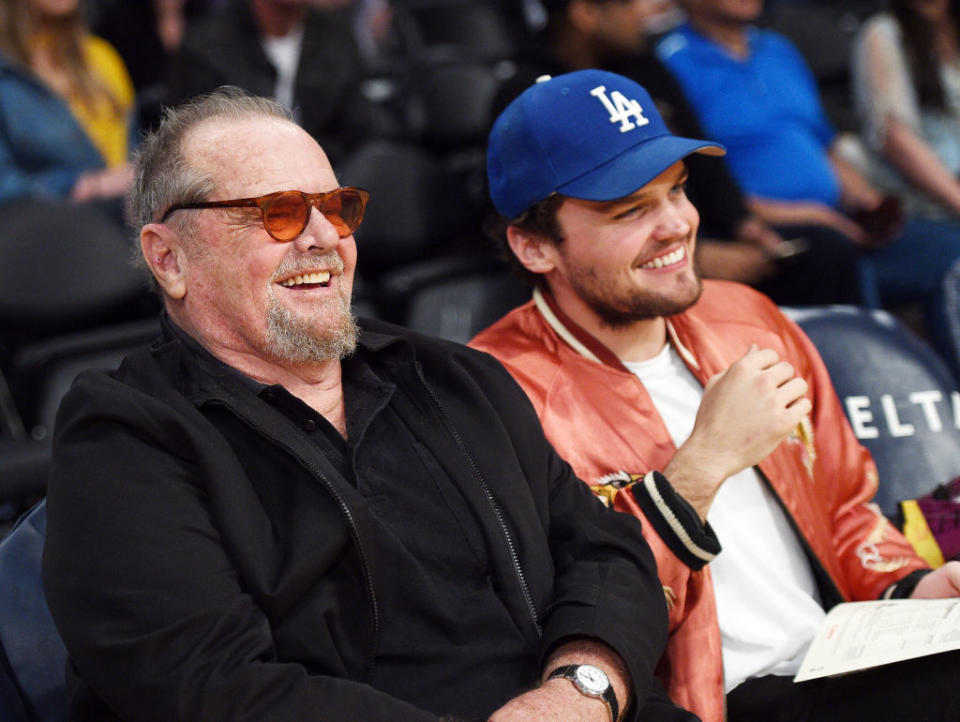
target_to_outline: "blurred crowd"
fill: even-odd
[[[950,300],[960,244],[960,45],[954,0],[863,0],[840,4],[818,0],[356,0],[6,0],[0,8],[0,215],[36,216],[36,236],[43,236],[53,209],[84,205],[122,229],[122,199],[132,180],[129,159],[142,132],[156,124],[164,107],[228,83],[283,102],[325,149],[345,183],[373,187],[369,218],[358,235],[365,274],[359,292],[362,311],[403,322],[396,299],[407,288],[410,264],[496,262],[485,232],[493,225],[483,178],[485,136],[492,117],[538,76],[596,66],[626,74],[646,86],[674,132],[718,141],[728,147],[726,158],[691,158],[689,192],[703,217],[699,261],[705,276],[746,282],[786,305],[849,303],[903,310],[956,371],[959,325]]]

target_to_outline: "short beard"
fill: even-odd
[[[293,364],[308,364],[348,357],[355,351],[360,333],[355,319],[350,312],[349,302],[341,300],[337,322],[333,325],[322,325],[316,320],[297,317],[288,309],[277,303],[272,303],[267,316],[267,351],[278,360]]]
[[[628,298],[617,298],[609,293],[605,293],[606,289],[590,272],[572,274],[571,283],[576,293],[591,309],[604,325],[614,330],[626,328],[636,322],[673,315],[685,311],[698,301],[702,293],[702,280],[699,269],[695,267],[695,285],[690,288],[690,294],[687,298],[677,299],[635,290]],[[587,282],[583,282],[580,278],[585,278]]]
[[[360,333],[355,317],[351,314],[350,299],[338,294],[330,303],[336,304],[334,324],[330,324],[322,318],[323,312],[331,309],[324,308],[314,317],[297,316],[279,302],[271,291],[267,320],[267,352],[277,359],[292,364],[309,364],[348,357],[355,351]],[[338,255],[335,262],[331,257],[331,265],[339,271],[343,268]],[[290,270],[283,269],[284,274]]]

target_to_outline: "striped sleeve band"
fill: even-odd
[[[721,546],[709,523],[702,523],[694,510],[673,488],[665,477],[657,471],[649,471],[641,482],[630,487],[630,491],[657,533],[676,556],[694,570],[699,570],[721,551]]]

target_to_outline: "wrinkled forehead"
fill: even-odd
[[[256,196],[280,190],[294,189],[316,192],[337,187],[336,177],[324,151],[312,137],[297,125],[284,119],[254,116],[242,119],[209,119],[196,126],[184,139],[183,154],[188,164],[213,179],[217,197],[222,198]]]

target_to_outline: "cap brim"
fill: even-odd
[[[558,193],[583,200],[610,201],[630,195],[654,179],[673,164],[695,153],[722,157],[726,152],[722,146],[706,141],[665,135],[640,143],[585,174],[557,188]]]

